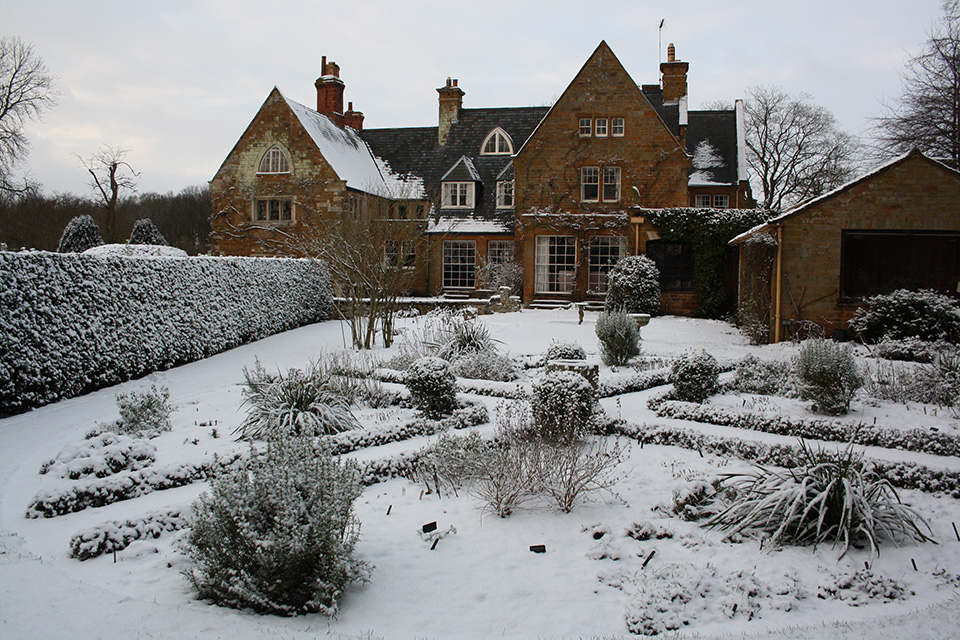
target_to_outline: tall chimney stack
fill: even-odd
[[[660,69],[662,74],[663,92],[663,99],[664,103],[678,103],[682,97],[687,96],[687,74],[689,67],[689,63],[676,60],[675,47],[673,43],[669,43],[667,50],[667,61],[660,64]]]
[[[339,77],[340,67],[334,62],[327,62],[326,56],[322,56],[322,76],[316,80],[315,85],[317,92],[317,111],[331,118],[341,129],[345,124],[343,104],[343,98],[345,85]]]
[[[362,131],[363,127],[364,116],[362,112],[354,111],[352,102],[349,102],[347,110],[344,114],[345,125],[358,131]]]
[[[439,117],[438,142],[440,146],[445,146],[452,123],[457,122],[462,105],[462,100],[465,92],[459,88],[457,79],[452,79],[448,77],[445,86],[437,89],[439,96]]]

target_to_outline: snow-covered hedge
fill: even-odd
[[[180,509],[169,509],[171,510],[148,513],[137,518],[124,521],[112,521],[80,531],[70,539],[70,556],[83,561],[107,553],[123,550],[134,541],[151,538],[158,538],[165,533],[184,529],[185,522]]]
[[[0,252],[0,416],[9,415],[198,359],[257,339],[330,317],[332,298],[327,270],[324,264],[309,260],[244,258],[121,258],[39,252]]]
[[[156,457],[156,447],[146,440],[108,432],[104,432],[93,437],[64,447],[55,458],[44,462],[40,470],[40,474],[50,474],[75,480],[85,476],[93,476],[101,478],[127,470],[137,471],[152,465]]]

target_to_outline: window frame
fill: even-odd
[[[699,193],[694,195],[694,206],[697,208],[711,208],[712,206],[713,198],[712,194],[701,194]]]
[[[589,248],[587,293],[603,294],[607,292],[607,274],[620,259],[626,255],[626,240],[623,236],[603,235],[591,237]]]
[[[577,256],[577,244],[575,236],[563,235],[538,235],[535,240],[534,281],[535,294],[572,294],[576,288]]]
[[[604,117],[600,118],[596,118],[594,121],[594,136],[599,138],[600,137],[604,138],[608,137],[608,119]]]
[[[505,155],[512,155],[514,151],[513,141],[507,132],[500,127],[497,127],[486,136],[481,145],[480,155],[484,156]],[[488,151],[487,147],[492,142],[495,150]]]
[[[288,174],[291,172],[289,159],[284,151],[278,144],[274,144],[264,152],[258,165],[257,175],[284,174]]]
[[[602,170],[602,180],[601,197],[603,202],[619,202],[621,190],[621,170],[620,166],[612,165],[614,166],[604,166]],[[615,192],[612,197],[608,197],[608,187],[613,186]],[[608,176],[615,177],[614,181],[608,181]]]
[[[451,181],[442,183],[442,196],[441,209],[471,209],[475,208],[475,183],[471,181]],[[454,200],[458,204],[449,204]]]
[[[601,174],[599,166],[582,166],[580,174],[580,202],[586,202],[591,203],[600,202],[600,176]],[[595,196],[588,198],[588,188],[595,190]],[[588,177],[591,178],[588,182]]]
[[[713,197],[713,208],[718,209],[726,209],[730,207],[730,198],[729,194],[715,194]]]
[[[668,292],[691,292],[696,290],[695,267],[692,243],[662,240],[651,240],[646,243],[646,255],[655,262],[660,273],[660,283],[661,291]]]
[[[611,133],[611,137],[624,137],[625,133],[625,122],[624,118],[620,117],[615,117],[610,120],[611,124],[610,129]]]
[[[578,131],[579,129],[579,137],[584,138],[592,137],[593,131],[593,123],[591,118],[579,118]]]
[[[386,265],[392,268],[404,270],[413,270],[416,266],[416,241],[412,240],[387,240],[384,249],[384,257]]]
[[[252,202],[251,220],[255,224],[291,224],[296,222],[295,209],[292,197],[255,197]],[[276,209],[277,217],[273,217],[274,210]],[[261,205],[263,209],[262,218],[261,215]]]
[[[515,262],[515,240],[487,240],[487,263],[492,264],[506,264]]]
[[[497,181],[496,200],[496,209],[509,209],[514,207],[514,181],[512,180]]]
[[[444,240],[442,246],[442,260],[441,264],[442,276],[442,288],[447,289],[474,289],[476,285],[476,240]],[[472,262],[466,259],[468,255],[472,258]],[[458,258],[452,261],[451,258]]]

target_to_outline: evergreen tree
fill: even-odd
[[[170,245],[150,218],[146,218],[135,221],[128,243],[131,244],[154,245],[166,246]]]
[[[82,215],[73,218],[66,226],[60,240],[58,252],[65,253],[69,252],[80,253],[90,248],[104,244],[100,232],[99,228],[90,215]]]

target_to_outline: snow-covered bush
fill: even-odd
[[[135,221],[128,242],[130,244],[157,245],[165,246],[170,245],[150,218],[146,218]]]
[[[245,258],[106,258],[72,253],[0,252],[0,375],[0,415],[8,415],[192,361],[283,331],[328,318],[332,310],[332,296],[325,264],[312,260]]]
[[[675,360],[671,367],[671,381],[673,385],[675,399],[700,403],[719,389],[719,379],[720,367],[716,359],[705,351],[696,352],[688,351]]]
[[[579,343],[553,340],[547,350],[545,356],[547,361],[554,360],[586,360],[586,353],[583,347]]]
[[[40,469],[40,474],[49,474],[74,480],[89,476],[101,478],[127,470],[138,470],[150,466],[156,460],[156,447],[147,440],[106,432],[64,447],[55,458],[44,462]]]
[[[242,438],[249,440],[272,440],[293,436],[320,436],[354,429],[359,426],[343,397],[329,389],[330,376],[313,364],[304,371],[293,368],[288,370],[286,376],[267,373],[258,360],[253,370],[243,369],[245,379],[244,404],[248,405],[248,415],[235,431]]]
[[[877,342],[885,338],[895,340],[914,338],[926,341],[942,340],[955,344],[960,343],[960,303],[951,297],[928,290],[912,291],[901,289],[889,294],[872,296],[866,300],[867,307],[858,309],[848,325],[866,342]]]
[[[596,408],[595,391],[588,381],[580,374],[570,371],[553,371],[542,376],[532,385],[532,413],[536,431],[540,438],[550,443],[566,443],[578,441],[588,430]]]
[[[721,512],[706,522],[705,526],[718,528],[731,534],[757,532],[770,536],[775,544],[817,545],[828,541],[843,547],[842,556],[853,545],[865,539],[875,554],[884,538],[898,544],[905,540],[930,541],[931,529],[918,513],[902,504],[892,485],[864,465],[863,456],[850,445],[845,450],[833,452],[812,448],[802,443],[801,450],[803,458],[797,467],[780,472],[759,466],[754,473],[728,475],[723,482],[724,488],[732,491],[733,501]]]
[[[201,597],[222,606],[252,609],[262,614],[293,615],[318,612],[331,617],[337,612],[339,599],[349,581],[366,579],[368,567],[352,555],[360,527],[353,512],[353,503],[362,491],[359,470],[354,462],[341,460],[306,437],[270,442],[263,454],[252,453],[237,469],[213,478],[211,489],[195,502],[184,549],[192,564],[184,573]]]
[[[863,376],[848,345],[842,346],[824,339],[813,339],[804,342],[793,362],[793,371],[799,385],[801,398],[815,403],[815,411],[829,415],[842,415],[849,411],[850,403],[858,389],[863,386]]]
[[[911,337],[898,340],[884,338],[874,346],[872,355],[882,359],[928,363],[932,362],[937,353],[954,350],[959,348],[944,341],[931,342]]]
[[[630,359],[639,355],[641,350],[639,345],[640,335],[634,319],[629,315],[621,310],[603,311],[599,316],[596,324],[595,331],[600,343],[600,349],[603,362],[609,366],[625,365]]]
[[[736,363],[734,381],[734,387],[741,392],[763,395],[780,395],[789,398],[793,393],[794,384],[791,377],[792,369],[789,362],[777,360],[761,360],[751,354],[749,354]]]
[[[653,260],[645,255],[622,257],[607,274],[607,292],[605,300],[605,310],[610,311],[619,310],[629,313],[644,313],[652,315],[658,314],[660,309],[660,294],[659,271]]]
[[[172,427],[169,415],[177,408],[169,402],[170,394],[168,387],[162,386],[158,389],[154,384],[151,388],[143,393],[134,392],[117,394],[115,398],[120,414],[120,419],[115,426],[116,431],[123,434],[141,435],[169,431]]]
[[[428,356],[419,359],[412,363],[406,373],[405,383],[409,390],[411,403],[429,418],[436,418],[452,413],[457,407],[456,395],[457,389],[456,379],[447,361],[438,357]]]
[[[458,377],[506,382],[516,380],[519,376],[517,369],[511,358],[501,354],[494,350],[487,350],[462,354],[453,362],[452,371]]]
[[[720,484],[720,478],[711,481],[699,480],[691,481],[673,491],[669,510],[672,514],[686,521],[696,521],[709,516],[717,515],[716,501]]]
[[[492,453],[490,443],[482,439],[476,431],[463,435],[443,433],[433,445],[421,451],[416,462],[416,477],[425,484],[429,492],[441,495],[445,490],[455,494],[464,487],[483,477]]]
[[[65,228],[59,243],[58,252],[63,253],[80,253],[90,248],[104,244],[98,226],[90,215],[82,215],[72,218]]]
[[[165,533],[180,530],[186,525],[179,509],[171,509],[166,511],[152,512],[139,517],[122,521],[111,521],[98,526],[85,529],[72,536],[70,542],[70,556],[82,561],[107,553],[119,551],[126,548],[134,541],[152,538],[156,539]]]
[[[454,314],[451,318],[449,329],[449,336],[446,342],[438,345],[437,356],[452,363],[462,356],[474,353],[495,351],[494,343],[488,329],[484,323],[475,318],[468,318]]]

